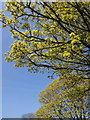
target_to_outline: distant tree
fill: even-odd
[[[35,118],[35,117],[34,113],[27,113],[29,114],[25,114],[21,117],[24,118]]]
[[[72,74],[71,72],[60,77],[56,80],[49,84],[46,89],[40,92],[39,97],[39,102],[43,104],[37,111],[35,115],[36,115],[41,118],[58,118],[62,119],[66,118],[70,118],[78,120],[82,120],[84,117],[84,120],[89,117],[89,112],[87,99],[88,99],[88,94],[84,93],[85,88],[87,91],[89,84],[88,86],[88,82],[87,78],[86,80],[81,77],[78,75]]]

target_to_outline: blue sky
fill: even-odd
[[[37,73],[31,73],[27,71],[27,68],[14,68],[13,65],[15,64],[11,63],[6,63],[4,59],[4,53],[8,51],[10,49],[9,47],[10,45],[13,41],[13,39],[11,39],[11,35],[8,30],[8,28],[6,28],[2,30],[2,102],[2,117],[5,118],[18,118],[22,117],[23,114],[31,113],[35,113],[35,111],[39,108],[41,104],[38,101],[38,95],[40,91],[46,88],[46,86],[53,80],[48,79],[47,77],[47,73],[43,74]]]
[[[0,40],[0,118],[1,120],[2,112],[2,40]],[[2,35],[1,24],[0,22],[0,24],[0,39]],[[1,5],[1,1],[0,4],[0,10],[2,6]]]
[[[23,114],[28,113],[32,113],[36,111],[39,108],[40,104],[38,101],[38,95],[41,90],[45,89],[49,82],[50,84],[51,80],[47,78],[47,74],[33,73],[28,72],[27,69],[28,68],[15,68],[13,67],[13,63],[6,63],[4,59],[5,56],[3,54],[2,63],[2,81],[3,93],[2,97],[3,103],[3,116],[4,118],[13,117],[13,118],[17,117],[21,117]],[[4,53],[9,50],[10,43],[13,41],[10,37],[10,35],[8,29],[3,29],[2,32],[2,48],[2,53]]]

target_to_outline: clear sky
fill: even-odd
[[[0,120],[2,117],[2,40],[0,40]],[[2,35],[1,23],[0,24],[0,39]],[[0,1],[0,11],[2,7],[1,2]]]
[[[13,39],[11,39],[11,35],[8,30],[8,28],[6,28],[2,30],[2,63],[2,95],[3,93],[2,98],[2,117],[5,118],[18,118],[22,117],[23,114],[31,113],[35,113],[35,111],[39,108],[41,104],[38,101],[38,95],[40,91],[46,88],[46,86],[53,80],[48,79],[47,77],[47,73],[43,74],[37,73],[32,73],[28,72],[26,68],[14,68],[13,65],[15,64],[11,63],[6,63],[4,59],[4,53],[8,51],[10,49],[9,47],[10,45],[13,41]]]

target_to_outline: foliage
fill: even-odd
[[[78,72],[89,74],[90,58],[90,6],[90,2],[49,2],[51,3],[45,2],[37,2],[33,3],[29,2],[23,3],[25,2],[21,2],[15,1],[17,2],[9,2],[5,3],[6,8],[4,9],[6,10],[1,11],[1,20],[3,23],[3,27],[9,26],[10,28],[10,32],[12,35],[11,37],[15,39],[14,43],[12,43],[11,48],[12,49],[8,52],[4,54],[8,56],[4,59],[8,62],[10,62],[14,61],[15,63],[15,67],[24,67],[24,66],[28,67],[28,70],[36,72],[45,71],[41,68],[45,68],[52,69],[54,73],[56,73],[60,74],[60,71],[65,69],[71,72],[72,71],[80,71]],[[11,17],[6,14],[5,16],[6,11],[10,13]],[[66,64],[68,64],[68,67],[66,67]]]
[[[8,62],[14,62],[16,67],[27,67],[28,71],[35,72],[43,72],[46,70],[52,70],[52,78],[55,73],[59,78],[53,81],[40,95],[40,100],[44,105],[38,110],[36,114],[41,117],[48,117],[48,118],[57,116],[60,117],[70,117],[72,116],[79,117],[78,115],[82,116],[87,114],[86,103],[85,104],[87,97],[87,93],[90,89],[87,84],[87,81],[89,81],[90,67],[90,2],[37,2],[33,3],[29,2],[19,2],[15,0],[15,2],[6,2],[5,4],[6,8],[0,12],[0,20],[3,24],[2,27],[4,28],[8,26],[12,37],[16,40],[10,45],[11,50],[4,54],[8,57],[4,58]],[[9,16],[5,13],[9,12]]]
[[[36,115],[41,118],[63,118],[75,118],[80,119],[84,118],[84,120],[88,117],[88,113],[89,111],[87,102],[88,94],[84,92],[85,88],[87,91],[89,84],[88,86],[88,81],[87,79],[83,79],[81,76],[73,74],[74,73],[68,73],[64,75],[55,80],[47,86],[47,88],[40,92],[39,97],[39,102],[43,104],[36,112]]]

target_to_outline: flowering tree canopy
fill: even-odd
[[[84,119],[85,120],[87,119],[89,115],[88,102],[88,94],[83,91],[86,89],[88,89],[89,84],[87,79],[83,79],[81,76],[73,74],[74,73],[68,73],[64,75],[55,80],[47,86],[47,88],[40,92],[39,97],[39,102],[43,104],[36,112],[36,115],[41,118],[62,118],[62,120],[63,120],[63,118],[74,118],[78,120],[82,120],[83,117]]]
[[[45,90],[40,93],[40,102],[44,104],[36,113],[37,116],[42,117],[48,117],[48,118],[57,116],[62,118],[71,117],[77,117],[83,116],[83,117],[87,116],[87,110],[86,105],[87,94],[90,88],[87,84],[90,78],[89,76],[90,74],[90,2],[33,2],[35,3],[29,2],[18,2],[18,0],[13,1],[15,2],[5,2],[5,9],[1,11],[0,16],[0,21],[3,23],[2,26],[4,28],[8,26],[12,37],[16,40],[10,45],[11,50],[5,53],[6,57],[5,60],[8,62],[15,62],[14,67],[22,67],[27,66],[28,71],[35,72],[43,72],[47,70],[52,70],[52,75],[56,74],[59,77],[58,80],[54,80]]]
[[[5,9],[1,11],[1,17],[0,21],[4,22],[3,23],[3,27],[9,26],[10,28],[11,37],[15,39],[11,46],[11,50],[8,52],[4,54],[8,56],[4,59],[8,62],[10,62],[14,61],[15,63],[15,67],[22,67],[26,66],[27,67],[29,71],[39,72],[44,70],[41,68],[46,68],[51,69],[56,73],[60,73],[61,70],[76,71],[78,71],[82,73],[89,74],[90,58],[90,6],[90,2],[49,2],[51,3],[45,2],[37,2],[33,3],[29,2],[23,3],[25,2],[21,2],[15,1],[17,2],[9,2],[5,3],[6,8]],[[5,15],[5,11],[9,12],[11,16]]]

